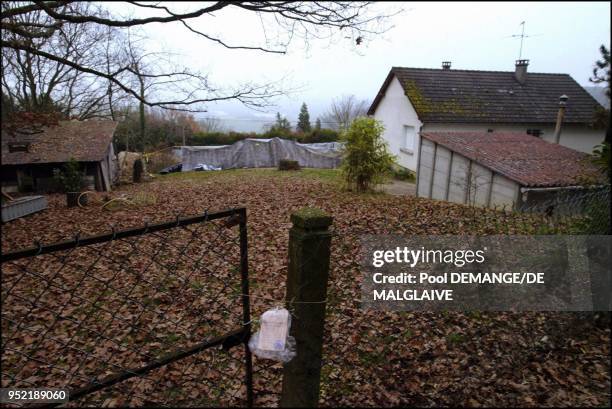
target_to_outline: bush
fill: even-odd
[[[596,146],[593,153],[592,161],[605,176],[609,175],[612,158],[612,151],[609,143],[604,142],[601,144]]]
[[[64,192],[80,192],[83,186],[83,179],[84,173],[80,171],[80,165],[73,157],[65,164],[63,172],[58,169],[54,169],[54,178],[58,186],[62,188]]]
[[[402,181],[415,182],[416,180],[416,173],[406,168],[402,167],[398,165],[396,165],[391,168],[391,172],[394,179]]]
[[[305,143],[315,143],[334,142],[339,140],[339,134],[337,131],[329,129],[315,129],[305,134],[304,134],[300,142]]]
[[[295,140],[299,140],[299,135],[290,131],[286,129],[280,128],[273,128],[256,137],[263,138],[274,138],[276,137],[284,139]]]
[[[301,168],[298,161],[284,159],[279,161],[278,170],[300,170]]]
[[[342,140],[346,142],[342,168],[342,172],[349,189],[355,189],[359,192],[364,192],[370,190],[372,186],[380,183],[394,163],[394,156],[388,152],[386,143],[381,136],[385,128],[380,122],[372,118],[360,117],[353,121],[347,131],[342,134]]]

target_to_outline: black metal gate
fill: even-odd
[[[251,329],[248,270],[246,209],[238,208],[121,231],[46,245],[40,243],[31,248],[2,254],[2,388],[61,388],[69,390],[70,400],[82,405],[134,406],[146,405],[199,406],[241,405],[253,406],[251,355],[247,345]]]

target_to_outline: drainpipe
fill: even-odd
[[[562,123],[564,118],[567,102],[569,98],[566,94],[559,97],[559,107],[556,124],[554,134],[554,143],[559,144],[560,140],[561,130]]]

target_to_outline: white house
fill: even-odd
[[[568,74],[527,73],[528,60],[517,60],[514,72],[465,70],[451,70],[449,62],[445,62],[442,69],[429,69],[394,67],[393,66],[367,113],[384,123],[385,129],[384,137],[400,165],[415,171],[418,163],[418,150],[421,132],[516,132],[525,133],[550,141],[554,141],[554,133],[559,107],[559,98],[563,95],[568,97],[560,138],[560,144],[573,149],[588,153],[605,138],[605,130],[594,127],[595,112],[603,107]]]

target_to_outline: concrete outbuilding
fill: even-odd
[[[561,145],[551,143],[530,135],[517,133],[440,132],[442,133],[423,133],[419,149],[419,159],[417,177],[417,196],[487,207],[501,206],[518,209],[525,208],[553,197],[559,193],[584,188],[586,184],[597,184],[601,177],[596,168],[589,160],[589,156]]]

